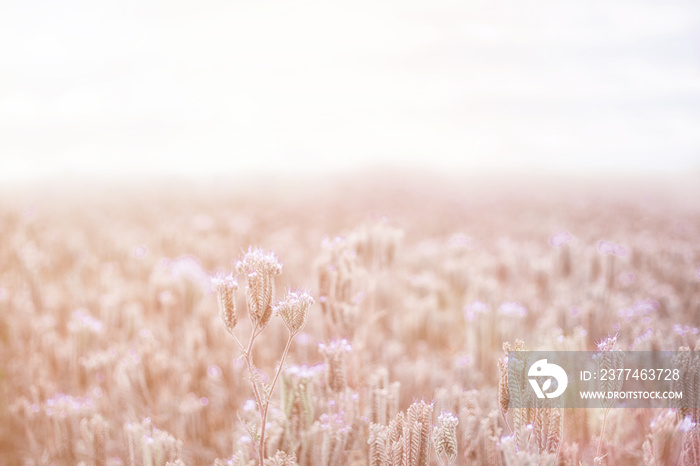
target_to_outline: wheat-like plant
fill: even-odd
[[[176,190],[118,191],[120,200],[101,200],[88,191],[77,203],[57,192],[29,200],[3,185],[0,200],[0,422],[0,464],[164,465],[203,464],[247,466],[263,464],[335,465],[478,464],[698,464],[700,456],[697,349],[700,259],[697,206],[666,201],[649,189],[628,191],[617,201],[601,190],[575,192],[573,184],[553,198],[518,190],[518,198],[503,196],[492,186],[481,192],[469,183],[429,185],[421,178],[403,186],[386,177],[364,192],[361,178],[324,188],[311,182],[306,193],[277,197],[269,182],[258,190],[193,192],[185,183]],[[670,389],[685,393],[675,410],[660,409],[568,409],[527,396],[526,362],[502,353],[501,343],[525,338],[540,349],[583,351],[595,349],[595,339],[618,332],[615,349],[679,351],[674,367],[681,373]],[[253,240],[272,245],[285,256],[284,275],[276,253],[254,248],[243,250],[231,271],[218,269],[222,250]],[[612,368],[625,366],[602,346],[600,364]],[[293,288],[310,285],[321,312],[310,317],[312,293]],[[618,245],[598,241],[602,232],[625,243],[625,253]],[[412,404],[434,399],[433,414]],[[322,243],[327,233],[339,237]]]
[[[443,466],[450,466],[456,459],[458,455],[457,440],[457,435],[456,430],[459,422],[457,417],[453,414],[448,412],[442,412],[438,418],[438,425],[434,428],[433,439],[438,459]]]
[[[679,427],[676,415],[672,410],[665,410],[650,422],[650,432],[645,440],[643,444],[642,458],[646,466],[660,466],[666,464],[677,464],[679,457],[681,442],[682,438],[679,434]]]
[[[684,398],[680,400],[680,405],[677,413],[678,419],[685,419],[687,416],[695,422],[700,422],[700,357],[698,352],[690,351],[690,347],[684,346],[679,348],[679,352],[675,355],[673,363],[679,374],[679,379],[672,381],[672,389],[684,392]]]
[[[503,343],[503,354],[498,361],[499,374],[498,397],[500,411],[505,424],[509,431],[515,435],[517,445],[517,438],[520,434],[520,430],[528,423],[530,418],[529,398],[529,392],[525,374],[526,364],[522,359],[518,358],[509,361],[508,353],[514,351],[522,351],[525,343],[521,340],[517,340],[513,346],[508,342]],[[516,406],[513,411],[513,419],[514,425],[512,430],[508,422],[506,416],[509,410],[511,404]]]
[[[156,428],[149,417],[139,422],[127,423],[124,427],[128,442],[130,463],[133,465],[145,466],[162,465],[168,462],[174,462],[180,459],[183,443],[167,432]]]
[[[212,279],[212,285],[217,295],[220,316],[228,332],[235,336],[233,331],[237,324],[238,318],[236,311],[236,306],[234,293],[238,288],[238,284],[232,275],[221,278],[216,278]]]
[[[221,318],[229,332],[234,338],[242,352],[246,362],[259,414],[259,424],[257,429],[246,423],[248,432],[258,443],[257,453],[259,466],[263,466],[266,456],[266,437],[267,417],[273,391],[282,370],[294,337],[302,330],[307,321],[309,309],[315,302],[309,293],[301,291],[289,292],[286,297],[273,304],[274,290],[274,277],[281,273],[282,267],[274,253],[251,248],[237,264],[236,268],[239,273],[245,274],[246,284],[246,300],[252,325],[251,332],[247,346],[243,346],[233,331],[237,321],[234,293],[238,285],[232,276],[214,279],[213,285],[217,293]],[[254,364],[253,357],[253,350],[256,339],[268,325],[273,314],[279,315],[288,329],[289,335],[271,383],[265,383],[261,374]],[[286,457],[276,456],[274,461],[291,461]]]
[[[616,335],[603,339],[597,346],[598,351],[595,356],[598,374],[601,374],[603,370],[613,373],[617,373],[617,371],[624,368],[624,353],[616,351],[616,346],[618,335]],[[605,432],[606,423],[609,411],[614,401],[612,400],[602,400],[601,403],[603,410],[603,420],[600,435],[596,452],[596,458],[602,458],[600,455]],[[604,381],[598,379],[598,390],[606,393],[619,391],[623,383],[622,378],[608,378]]]
[[[388,426],[374,423],[370,424],[370,433],[368,441],[369,447],[369,464],[380,466],[428,466],[430,461],[433,405],[422,400],[414,402],[405,412],[399,412],[396,417],[389,422]],[[449,440],[445,439],[444,446],[451,448],[448,444]],[[454,452],[456,456],[456,445],[453,441]],[[452,418],[446,422],[452,422]]]

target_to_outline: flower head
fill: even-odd
[[[231,274],[225,277],[217,277],[212,279],[212,288],[216,291],[220,315],[228,331],[232,333],[237,323],[237,316],[235,306],[235,302],[234,291],[238,288],[238,284]]]
[[[574,238],[568,231],[564,230],[555,234],[549,238],[549,242],[552,247],[558,248],[567,244]]]
[[[681,431],[686,432],[690,431],[696,424],[692,419],[690,415],[688,415],[679,423],[678,427]]]
[[[246,297],[249,314],[255,327],[261,329],[267,325],[272,314],[272,303],[274,292],[274,276],[281,273],[282,266],[274,252],[267,252],[257,248],[250,248],[236,265],[237,271],[245,275],[246,279]]]
[[[597,343],[598,351],[614,351],[616,346],[618,336],[617,332],[614,336],[609,336]]]
[[[301,331],[305,325],[308,317],[309,308],[314,304],[314,300],[308,292],[304,291],[296,291],[294,292],[289,292],[285,298],[277,302],[273,307],[274,313],[278,314],[282,319],[290,332],[290,334],[295,335]]]
[[[626,256],[627,252],[626,248],[618,244],[609,241],[601,240],[598,244],[598,250],[601,254],[607,255]]]

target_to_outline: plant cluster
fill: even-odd
[[[415,182],[405,186],[377,183],[371,192],[352,183],[284,196],[209,189],[143,190],[132,198],[48,196],[0,196],[0,446],[0,464],[166,465],[197,464],[238,465],[459,465],[698,464],[700,452],[698,353],[700,346],[700,211],[638,187],[615,193],[568,188],[548,197],[538,191]],[[676,383],[693,396],[679,409],[570,409],[526,397],[525,373],[506,358],[509,350],[596,350],[604,367],[624,367],[611,350],[686,350],[676,362],[686,375]]]

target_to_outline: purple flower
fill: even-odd
[[[484,303],[478,300],[465,306],[464,311],[465,319],[468,321],[474,321],[478,314],[483,314],[488,312],[488,306]]]
[[[303,379],[310,379],[316,375],[322,372],[326,366],[325,364],[322,363],[310,366],[304,365],[292,365],[285,369],[285,374],[288,376],[298,376]]]
[[[207,370],[208,377],[215,378],[215,379],[221,377],[222,373],[222,371],[220,367],[216,365],[210,365]]]
[[[468,366],[471,362],[471,358],[468,354],[464,356],[460,357],[456,360],[456,363],[455,363],[457,367],[462,368]]]
[[[525,316],[528,312],[526,308],[520,304],[516,302],[503,302],[499,308],[499,312],[504,315],[509,316]]]
[[[568,231],[564,230],[555,234],[549,238],[549,242],[552,247],[558,248],[569,243],[573,238],[573,237]]]
[[[598,242],[598,249],[600,253],[604,255],[608,255],[625,256],[627,252],[626,248],[618,244],[603,240]]]
[[[645,299],[643,300],[638,300],[634,303],[633,308],[636,314],[650,314],[659,309],[659,302],[651,299]]]
[[[691,327],[688,325],[683,326],[679,324],[674,324],[672,328],[674,332],[678,335],[683,337],[687,334],[697,335],[700,331],[697,327]]]
[[[137,245],[133,250],[133,256],[136,258],[141,258],[145,257],[148,253],[148,249],[147,246],[143,245]]]
[[[318,347],[320,351],[327,351],[336,352],[343,351],[348,352],[352,350],[352,345],[345,339],[340,340],[334,339],[327,344],[323,342],[318,343]]]
[[[695,428],[696,423],[692,421],[692,418],[688,414],[678,426],[679,430],[684,431],[682,432],[687,432],[693,428],[694,426]]]

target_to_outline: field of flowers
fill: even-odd
[[[324,180],[261,179],[244,182],[63,185],[3,189],[0,202],[0,464],[77,464],[96,465],[233,464],[263,464],[362,465],[700,464],[700,406],[683,413],[660,409],[612,409],[602,436],[603,410],[554,408],[524,413],[509,408],[501,388],[504,347],[549,350],[594,350],[601,341],[621,350],[700,350],[700,189],[689,180],[542,179],[451,179],[373,174]]]

